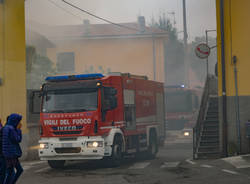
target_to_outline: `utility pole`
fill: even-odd
[[[152,45],[153,49],[152,47],[153,51],[153,79],[156,80],[156,53],[155,38],[153,33],[152,35]]]
[[[185,77],[184,75],[185,79],[185,84],[188,88],[190,87],[189,84],[190,86],[189,81],[189,65],[188,61],[189,62],[186,57],[187,57],[187,40],[188,36],[187,31],[186,13],[186,0],[183,0],[183,27],[184,39],[183,37],[184,41],[184,67]]]
[[[187,47],[187,40],[188,38],[187,29],[186,14],[186,0],[183,0],[183,29],[184,33],[183,31],[184,35],[184,46]]]

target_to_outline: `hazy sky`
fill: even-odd
[[[166,13],[170,19],[174,22],[174,16],[169,12],[175,12],[176,26],[179,32],[183,30],[182,0],[66,0],[90,12],[114,22],[118,23],[123,22],[133,22],[137,20],[137,15],[144,15],[148,24],[153,16],[156,17],[161,13]],[[92,23],[103,23],[103,22],[87,15],[67,5],[60,0],[26,0],[26,19],[30,19],[45,24],[55,24],[59,25],[66,24],[81,24],[83,19],[90,19]],[[186,0],[187,8],[187,20],[189,40],[193,40],[194,37],[203,35],[206,29],[216,29],[216,19],[215,0]],[[54,5],[53,2],[67,11],[71,13],[67,13]],[[215,34],[211,34],[211,36],[215,36]],[[76,16],[69,14],[72,13]]]

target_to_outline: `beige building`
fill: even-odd
[[[47,56],[55,63],[58,73],[62,74],[87,73],[100,73],[119,72],[130,73],[140,75],[147,75],[150,79],[164,82],[164,42],[167,38],[167,33],[159,29],[150,28],[146,26],[144,17],[138,17],[138,22],[132,23],[122,23],[120,27],[116,25],[108,24],[92,24],[86,19],[82,25],[76,25],[56,26],[44,28],[33,27],[33,30],[40,32],[55,44],[55,48],[47,48]]]

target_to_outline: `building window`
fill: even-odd
[[[62,53],[58,53],[57,56],[57,71],[60,72],[74,72],[75,70],[75,56],[73,52],[64,52]]]

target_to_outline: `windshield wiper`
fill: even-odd
[[[71,109],[69,110],[47,110],[46,113],[68,113],[81,112],[92,111],[96,109]]]
[[[75,109],[71,111],[77,112],[81,112],[90,111],[86,109]]]
[[[50,110],[47,112],[52,113],[65,113],[65,111],[63,110]]]

